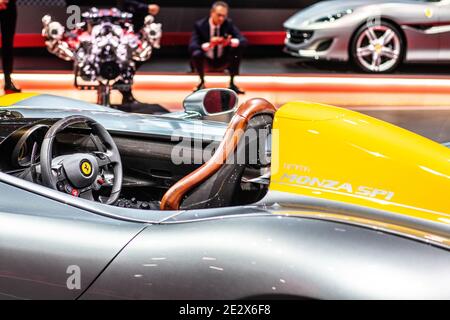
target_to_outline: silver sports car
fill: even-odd
[[[293,56],[305,58],[350,61],[364,71],[376,73],[391,72],[403,62],[450,62],[450,0],[371,0],[357,0],[343,1],[339,0],[321,2],[299,12],[287,20],[284,25],[287,31],[285,51]]]
[[[185,112],[158,116],[127,113],[62,97],[25,93],[0,96],[0,299],[276,299],[283,298],[340,299],[450,299],[450,178],[450,149],[398,127],[350,110],[308,102],[291,102],[277,109],[265,99],[253,98],[238,106],[236,93],[225,89],[209,89],[195,92],[183,101]],[[211,121],[228,114],[232,116],[229,122]]]

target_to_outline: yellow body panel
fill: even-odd
[[[0,107],[6,107],[11,106],[19,102],[32,97],[39,95],[38,93],[12,93],[14,94],[9,94],[1,96],[0,97]]]
[[[342,202],[416,217],[450,225],[450,149],[411,132],[371,117],[345,109],[325,105],[302,102],[294,102],[285,105],[277,111],[274,121],[272,172],[270,190],[284,192],[326,200]]]

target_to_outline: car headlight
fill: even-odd
[[[349,14],[353,13],[353,10],[351,9],[346,9],[348,10],[344,10],[337,13],[331,14],[328,15],[315,20],[313,23],[320,23],[329,22],[333,22]]]

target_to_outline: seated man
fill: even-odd
[[[234,83],[234,77],[239,74],[239,70],[243,49],[247,44],[247,39],[241,34],[239,30],[228,17],[228,12],[229,6],[225,2],[219,1],[214,3],[211,9],[209,17],[200,20],[196,22],[189,46],[189,51],[191,55],[191,63],[193,67],[198,73],[200,77],[200,82],[196,90],[204,89],[205,85],[204,81],[205,69],[216,71],[224,71],[226,68],[230,74],[230,83],[229,88],[239,94],[245,93],[239,89]]]

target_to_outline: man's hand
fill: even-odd
[[[150,4],[148,7],[148,11],[151,15],[155,16],[159,13],[160,9],[159,5],[154,4]]]
[[[228,37],[223,39],[222,45],[225,47],[229,46],[231,44],[232,36],[230,35],[228,35]]]
[[[212,37],[210,40],[210,44],[211,48],[215,48],[214,47],[223,43],[224,39],[223,37]]]
[[[0,0],[0,10],[4,10],[7,9],[7,6],[9,2],[9,0]]]

